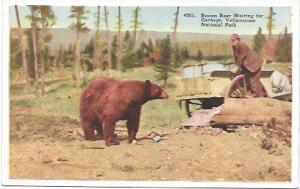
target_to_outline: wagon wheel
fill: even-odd
[[[248,96],[251,96],[251,92],[248,88],[246,83],[246,79],[244,74],[243,74],[236,76],[233,80],[227,92],[226,97],[233,98],[244,98]]]

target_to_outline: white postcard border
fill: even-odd
[[[1,158],[2,185],[29,186],[78,186],[101,187],[228,187],[237,188],[241,187],[254,188],[293,188],[298,187],[299,171],[299,84],[299,5],[297,0],[289,0],[285,1],[279,0],[265,0],[267,1],[255,0],[250,1],[230,0],[225,1],[219,0],[187,0],[183,1],[177,0],[152,1],[148,0],[103,0],[99,1],[91,0],[80,1],[76,0],[67,0],[63,1],[57,0],[48,1],[42,0],[12,0],[8,1],[3,1],[2,12],[3,18],[1,34],[1,51],[2,55],[1,72],[1,135],[2,139],[1,152]],[[56,6],[82,5],[89,6],[101,5],[112,6],[195,6],[216,6],[220,7],[244,6],[287,6],[292,7],[293,53],[293,84],[292,125],[293,123],[292,131],[293,135],[292,140],[292,169],[291,182],[204,182],[167,181],[86,181],[64,180],[33,180],[9,179],[9,119],[9,50],[9,17],[8,6],[16,5],[40,4],[44,4]]]

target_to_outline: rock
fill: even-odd
[[[156,170],[161,168],[161,166],[156,166],[154,169]]]
[[[64,156],[59,156],[61,157],[58,157],[57,161],[62,161],[60,162],[68,161],[68,158]]]
[[[133,155],[133,154],[126,152],[125,152],[124,156],[128,158],[128,157],[132,157]]]
[[[130,165],[126,165],[122,167],[121,166],[121,171],[124,172],[130,172],[134,171],[134,167]]]
[[[43,156],[42,158],[42,162],[45,163],[49,163],[53,162],[52,158],[51,158],[47,156]]]

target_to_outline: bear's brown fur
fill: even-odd
[[[168,97],[167,93],[162,90],[157,84],[153,84],[148,80],[144,81],[128,80],[117,80],[109,78],[95,80],[88,84],[88,86],[82,91],[80,102],[80,121],[86,140],[95,140],[104,139],[107,146],[120,144],[114,137],[115,125],[118,120],[127,120],[128,139],[128,143],[132,143],[132,141],[136,139],[136,135],[138,131],[140,118],[141,106],[149,100],[169,98]]]

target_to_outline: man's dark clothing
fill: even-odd
[[[264,97],[268,96],[260,80],[261,68],[263,61],[263,59],[254,51],[249,48],[246,44],[239,42],[236,46],[232,46],[235,60],[235,62],[241,69],[243,74],[245,74],[247,82],[248,83],[250,84],[250,91],[258,97]]]

